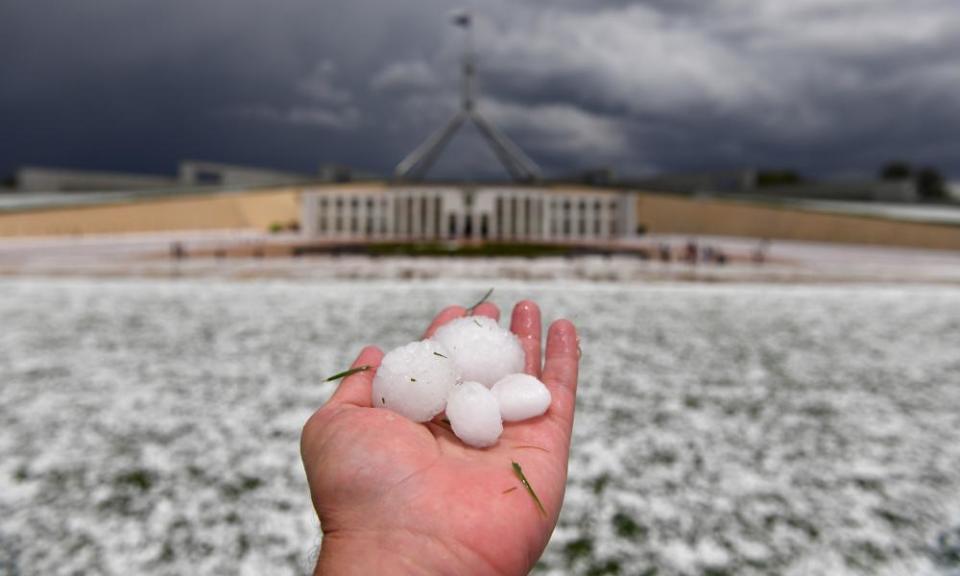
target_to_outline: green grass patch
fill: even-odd
[[[632,517],[622,512],[617,512],[612,519],[613,526],[618,536],[627,539],[642,539],[646,537],[647,532],[647,528],[636,523]]]
[[[141,491],[148,491],[153,485],[155,481],[155,477],[153,473],[144,469],[135,469],[119,474],[114,480],[116,485],[121,486],[130,486]]]
[[[591,557],[594,549],[594,542],[592,538],[588,536],[583,536],[575,540],[568,542],[564,547],[564,554],[567,560],[568,565],[572,565],[578,559]]]
[[[615,576],[621,574],[621,565],[619,561],[614,559],[604,561],[592,564],[587,570],[587,576]]]

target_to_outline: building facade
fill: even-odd
[[[306,237],[336,241],[424,241],[435,240],[561,242],[610,242],[633,235],[636,230],[634,196],[624,191],[579,188],[428,186],[367,188],[333,186],[306,190],[302,193],[301,228]]]

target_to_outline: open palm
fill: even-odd
[[[500,441],[491,448],[477,449],[464,446],[440,417],[426,424],[418,424],[390,411],[371,408],[371,385],[383,353],[375,347],[364,348],[353,366],[371,365],[374,369],[345,378],[329,401],[310,418],[303,430],[301,450],[313,500],[324,534],[316,573],[335,574],[524,574],[534,565],[547,544],[558,517],[563,498],[575,400],[579,355],[576,331],[568,320],[555,321],[548,333],[545,363],[541,371],[541,318],[535,303],[523,300],[513,310],[511,328],[525,348],[527,372],[542,379],[552,393],[552,403],[544,416],[518,423],[506,423]],[[449,307],[437,315],[425,334],[429,336],[442,324],[468,313],[463,307]],[[543,506],[542,512],[513,471],[512,462],[518,462]],[[499,310],[491,303],[479,305],[473,313],[499,319]]]

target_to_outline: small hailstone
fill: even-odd
[[[463,380],[475,381],[489,387],[506,375],[522,371],[524,367],[525,355],[518,338],[508,330],[501,328],[495,320],[482,316],[469,316],[454,320],[438,329],[432,338],[449,350],[453,361],[457,367]]]
[[[491,390],[498,402],[503,420],[510,422],[521,421],[541,415],[547,410],[551,402],[551,395],[548,389],[539,379],[524,373],[518,373],[505,376],[494,384]]]
[[[480,448],[495,445],[503,430],[499,407],[496,399],[490,390],[480,383],[468,381],[455,386],[451,392],[447,401],[446,414],[455,435],[468,445]]]
[[[456,369],[448,351],[436,341],[425,340],[410,343],[388,352],[383,358],[374,378],[372,389],[372,402],[373,406],[392,410],[416,422],[425,422],[444,410],[447,398],[458,377]]]

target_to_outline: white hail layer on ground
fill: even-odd
[[[497,283],[494,301],[502,305],[528,296],[539,300],[547,318],[570,317],[581,329],[584,354],[568,489],[560,524],[537,571],[543,574],[657,573],[816,574],[954,574],[960,566],[960,335],[960,291],[954,288],[815,287]],[[373,333],[385,350],[403,343],[424,325],[442,302],[471,302],[490,285],[485,281],[451,287],[431,283],[349,282],[328,283],[33,280],[0,280],[0,573],[177,574],[303,574],[320,539],[299,461],[298,438],[302,423],[333,389],[320,378],[344,368]]]

